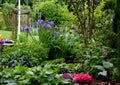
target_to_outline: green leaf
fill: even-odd
[[[104,67],[107,68],[113,67],[113,64],[109,62],[104,61],[102,62]]]
[[[103,71],[98,73],[98,75],[107,76],[107,72],[108,71],[104,70]]]
[[[97,66],[93,66],[99,70],[105,70],[103,66],[99,65],[95,65]]]
[[[33,75],[35,74],[33,72],[29,70],[30,71],[25,72],[28,74]]]

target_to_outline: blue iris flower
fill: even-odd
[[[51,25],[50,24],[44,23],[44,27],[50,29],[51,27]]]
[[[55,29],[58,29],[59,28],[56,24],[55,27]]]
[[[44,21],[40,19],[35,23],[35,26],[41,26],[42,25]]]
[[[32,27],[30,26],[25,26],[25,28],[22,28],[26,31],[28,31],[32,29]]]
[[[55,36],[58,36],[58,32],[56,30],[54,33]]]
[[[53,21],[47,21],[49,20],[44,21],[41,19],[39,19],[36,23],[35,25],[38,27],[41,27],[41,26],[47,29],[52,29],[53,28],[57,29],[60,28],[56,25],[55,24]],[[55,35],[53,36],[58,36],[58,32],[56,31],[55,30],[53,34]],[[36,30],[37,34],[38,32],[38,28]],[[27,30],[27,27],[26,28]]]
[[[2,39],[0,42],[1,46],[2,45],[6,42],[6,39]]]
[[[54,22],[52,21],[50,21],[50,25],[53,26],[54,24]]]

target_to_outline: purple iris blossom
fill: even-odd
[[[50,21],[50,25],[53,26],[54,24],[54,22],[52,21]]]
[[[58,32],[56,30],[54,33],[55,36],[58,36]]]
[[[51,25],[50,24],[44,23],[44,27],[50,29],[51,27]]]
[[[35,24],[36,27],[37,25],[37,27],[42,25],[43,24],[43,20],[39,19]]]
[[[43,24],[43,20],[39,19],[38,21],[38,25],[41,26]]]
[[[54,28],[57,29],[59,28],[56,24]]]
[[[0,43],[2,46],[5,42],[6,44],[6,39],[2,39],[0,42]]]
[[[40,26],[38,22],[36,22],[35,25],[36,27]]]
[[[28,31],[32,29],[32,27],[30,26],[25,26],[25,28],[22,28],[26,31]]]

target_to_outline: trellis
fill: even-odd
[[[15,8],[13,8],[12,11],[12,40],[14,40],[15,30],[15,26],[16,22],[18,22],[17,18],[15,17],[19,14],[18,13],[19,10]],[[21,16],[22,14],[27,15],[27,26],[30,26],[29,20],[30,12],[29,10],[20,10],[21,12]]]

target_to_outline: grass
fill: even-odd
[[[8,39],[12,39],[12,31],[10,31],[0,30],[0,34],[2,34],[3,38]],[[34,40],[38,40],[40,38],[37,36],[30,36],[29,34],[28,39],[28,41],[33,41],[34,43]],[[23,41],[27,39],[25,31],[24,33],[22,32],[21,31],[20,37],[21,41]]]
[[[0,34],[2,34],[3,38],[8,39],[12,39],[12,31],[10,31],[0,30]]]

